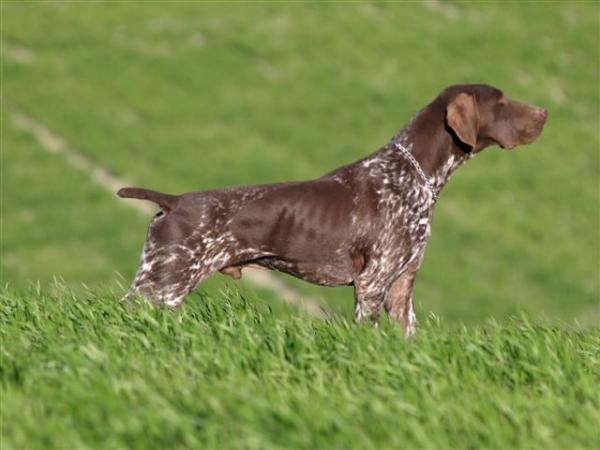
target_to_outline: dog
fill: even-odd
[[[421,264],[430,231],[433,211],[440,191],[457,168],[487,147],[494,145],[509,149],[532,142],[540,135],[548,115],[547,110],[506,98],[501,90],[481,83],[449,86],[418,113],[385,145],[369,156],[309,181],[235,187],[173,195],[140,188],[122,188],[118,193],[119,197],[149,200],[159,205],[160,209],[150,223],[139,266],[129,294],[149,298],[153,303],[175,308],[182,304],[186,295],[211,274],[218,271],[239,279],[245,266],[252,265],[287,273],[312,283],[328,286],[354,286],[354,317],[357,322],[368,321],[376,324],[382,309],[401,325],[406,336],[414,334],[416,324],[412,295],[415,278]]]

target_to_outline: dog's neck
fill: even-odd
[[[460,144],[445,127],[445,109],[435,102],[433,102],[415,115],[394,137],[391,142],[391,148],[383,151],[394,153],[394,157],[403,158],[402,154],[392,145],[397,143],[403,146],[411,153],[427,176],[437,193],[445,186],[453,172],[461,165],[473,156],[474,153]]]

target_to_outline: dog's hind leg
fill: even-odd
[[[171,308],[175,308],[181,305],[186,296],[201,282],[211,274],[234,263],[234,253],[230,248],[230,236],[222,235],[216,238],[197,239],[185,240],[181,243],[159,244],[151,231],[146,241],[138,270],[132,284],[130,295],[140,295],[147,298],[156,305],[166,305]]]
[[[138,295],[144,297],[157,306],[166,305],[172,308],[179,306],[183,301],[186,295],[204,278],[209,275],[210,271],[198,257],[199,252],[181,243],[162,243],[156,237],[151,227],[143,249],[138,269],[131,286],[129,296]]]
[[[216,226],[220,219],[201,200],[197,206],[196,216],[192,216],[185,208],[175,208],[182,201],[177,197],[145,190],[133,189],[126,189],[124,193],[120,191],[120,195],[138,198],[148,198],[161,204],[161,210],[155,216],[150,223],[139,266],[131,288],[131,295],[139,295],[147,298],[156,305],[165,304],[172,308],[178,307],[183,301],[186,295],[190,292],[202,281],[212,273],[254,257],[254,252],[242,251],[234,236],[222,226]]]
[[[152,245],[152,241],[147,241],[142,254],[141,262],[131,287],[130,295],[139,295],[147,298],[154,304],[158,306],[164,304],[171,308],[178,307],[189,292],[195,288],[200,281],[210,274],[210,268],[205,266],[197,257],[194,251],[182,245],[174,244],[164,246],[157,248]]]

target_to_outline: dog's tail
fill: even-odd
[[[178,196],[154,191],[149,189],[130,187],[122,188],[117,192],[117,196],[124,198],[131,198],[149,200],[158,204],[166,212],[171,211],[177,205]]]

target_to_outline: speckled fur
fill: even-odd
[[[238,279],[243,267],[251,264],[288,273],[313,283],[329,286],[353,285],[355,289],[355,320],[376,323],[382,309],[401,324],[407,337],[414,333],[416,324],[412,294],[414,280],[423,259],[426,244],[431,232],[431,222],[436,197],[456,168],[487,146],[509,138],[502,136],[484,139],[466,150],[457,138],[464,130],[449,130],[445,114],[449,104],[462,92],[485,99],[486,87],[466,85],[448,88],[431,104],[422,110],[386,145],[373,154],[357,162],[340,168],[318,179],[304,182],[239,187],[183,194],[177,197],[154,193],[163,208],[151,222],[138,270],[130,293],[146,296],[157,304],[165,304],[172,308],[178,307],[188,293],[209,275],[219,270]],[[528,107],[517,120],[525,121],[530,134],[541,132],[543,123],[534,107]],[[395,143],[400,143],[413,154],[428,175],[433,191],[422,179],[416,169],[398,149]],[[126,188],[121,196],[153,199],[146,189]],[[471,112],[481,130],[483,110]],[[501,103],[504,97],[496,90],[487,96]],[[477,108],[488,108],[482,99]],[[474,101],[460,97],[464,104]]]

